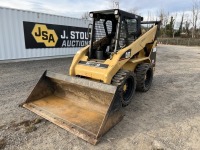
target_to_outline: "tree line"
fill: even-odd
[[[177,37],[188,38],[200,38],[200,0],[193,0],[191,6],[191,10],[185,12],[179,13],[170,13],[163,9],[161,9],[155,14],[149,11],[145,20],[149,21],[150,20],[159,20],[161,21],[160,32],[159,36],[162,37],[168,37],[173,38]],[[107,0],[109,3],[109,8],[119,8],[119,0]],[[139,11],[140,9],[136,7],[132,7],[134,8],[127,10],[128,12],[141,15],[140,14]],[[89,19],[89,14],[90,13],[86,12],[80,17],[83,19]],[[178,20],[179,17],[179,22]]]
[[[166,11],[162,9],[158,12],[158,17],[161,22],[160,35],[160,37],[170,37],[175,38],[173,37],[191,38],[200,38],[200,0],[193,0],[191,8],[191,10],[186,12],[182,12],[182,14],[175,13],[171,14],[170,13],[166,13]],[[181,18],[180,22],[177,21],[177,17],[179,14],[179,18]],[[176,26],[179,22],[179,26],[178,27]]]

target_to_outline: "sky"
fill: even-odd
[[[0,6],[14,8],[33,11],[53,14],[71,17],[81,18],[84,12],[88,12],[96,10],[101,10],[108,9],[112,7],[112,2],[113,0],[63,0],[0,0]],[[167,12],[171,13],[178,12],[180,13],[190,11],[192,7],[192,2],[193,0],[143,0],[119,0],[119,8],[123,10],[129,10],[133,8],[137,8],[139,14],[145,17],[150,12],[155,15],[157,15],[159,10],[163,9]]]

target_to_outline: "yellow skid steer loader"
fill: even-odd
[[[93,23],[89,25],[88,35],[90,38],[90,45],[87,46],[78,51],[74,57],[69,72],[69,76],[55,73],[46,70],[26,101],[23,104],[24,107],[76,135],[92,144],[96,144],[105,133],[120,121],[124,117],[123,107],[128,105],[134,98],[135,89],[136,90],[144,92],[148,91],[151,86],[156,59],[156,47],[157,43],[156,38],[160,22],[158,21],[145,22],[141,16],[133,14],[118,9],[97,11],[90,12],[90,16],[93,20]],[[151,23],[151,28],[144,32],[147,28]]]

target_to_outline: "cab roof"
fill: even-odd
[[[95,17],[97,14],[102,15],[115,15],[115,12],[118,12],[119,16],[123,16],[131,18],[139,18],[137,17],[144,18],[138,15],[127,12],[119,9],[108,9],[110,10],[106,10],[94,11],[91,12],[89,13],[93,13]]]

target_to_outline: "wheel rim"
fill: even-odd
[[[151,68],[147,70],[149,71],[146,72],[145,79],[145,87],[147,87],[147,88],[151,85],[153,73]]]
[[[126,100],[126,102],[130,100],[128,99],[130,99],[132,94],[134,90],[134,78],[133,77],[129,77],[129,79],[128,77],[124,85],[123,86],[123,98],[125,102]]]

